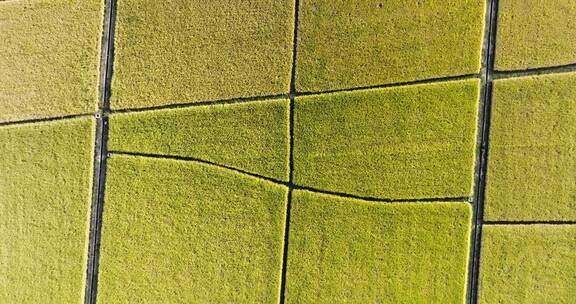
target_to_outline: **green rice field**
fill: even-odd
[[[304,303],[576,304],[576,2],[569,0],[447,0],[443,1],[357,0],[165,0],[0,0],[0,304],[245,303],[296,304]]]

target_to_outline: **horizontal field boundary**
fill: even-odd
[[[576,63],[572,64],[553,66],[547,67],[531,68],[523,70],[499,70],[493,72],[493,79],[504,79],[525,77],[532,76],[567,73],[576,71]]]
[[[17,125],[22,125],[38,123],[51,122],[63,120],[67,120],[92,117],[99,118],[101,115],[97,112],[88,112],[90,113],[71,114],[73,115],[55,116],[51,117],[39,118],[26,119],[10,121],[0,122],[0,127],[6,126]]]
[[[468,74],[463,75],[426,79],[406,82],[402,82],[379,85],[353,88],[312,92],[295,92],[295,91],[283,94],[244,97],[225,99],[208,100],[191,102],[175,102],[170,104],[164,105],[146,107],[119,109],[113,109],[109,111],[110,114],[119,113],[125,113],[142,112],[155,110],[187,108],[214,105],[226,105],[257,101],[271,101],[281,99],[294,99],[298,97],[309,96],[314,96],[326,94],[351,92],[367,90],[391,88],[428,84],[433,84],[451,81],[475,79],[479,79],[480,74]]]
[[[134,108],[116,109],[109,109],[108,106],[102,111],[102,115],[106,115],[117,113],[134,113],[158,110],[186,108],[216,105],[229,105],[257,101],[274,101],[280,99],[290,99],[290,97],[313,96],[335,93],[342,93],[368,90],[400,87],[427,84],[431,84],[452,81],[472,79],[479,79],[484,76],[480,74],[466,74],[461,75],[435,78],[370,86],[312,92],[299,92],[282,94],[254,96],[246,97],[223,99],[208,100],[192,102],[180,102],[164,105]],[[557,66],[527,69],[523,70],[504,70],[492,72],[492,79],[496,80],[553,74],[559,74],[571,72],[576,72],[576,64],[570,64]],[[98,118],[100,114],[100,112],[88,112],[66,115],[14,120],[0,122],[0,127],[4,126],[45,122],[87,117],[92,116]]]
[[[161,159],[168,160],[173,160],[187,162],[194,162],[212,166],[232,171],[255,178],[282,185],[288,186],[288,182],[258,174],[254,173],[230,166],[194,157],[190,157],[170,155],[148,153],[130,152],[114,150],[110,150],[108,153],[108,157],[114,157],[115,155],[122,156],[129,156],[143,158]]]
[[[175,109],[188,108],[209,106],[228,105],[238,104],[250,102],[261,101],[261,102],[268,101],[276,101],[282,99],[289,99],[289,94],[278,94],[276,95],[268,95],[245,97],[225,99],[213,100],[209,100],[193,102],[186,102],[146,107],[133,108],[117,109],[113,109],[108,112],[112,114],[117,113],[134,113],[150,111],[171,109]]]
[[[576,225],[576,220],[516,220],[512,221],[506,220],[497,220],[495,221],[485,221],[484,220],[483,225]]]
[[[237,104],[245,102],[262,101],[272,101],[280,99],[287,99],[308,96],[315,96],[327,94],[352,92],[368,90],[403,87],[427,84],[433,84],[461,80],[480,79],[486,76],[482,73],[475,74],[467,74],[410,81],[359,87],[311,92],[292,92],[283,94],[267,95],[208,100],[189,102],[176,102],[164,105],[146,107],[119,109],[113,109],[107,112],[111,114],[118,113],[133,113],[167,109],[174,109],[196,107],[215,105],[226,105]],[[571,64],[567,65],[532,69],[509,71],[494,71],[490,74],[492,79],[502,79],[522,77],[536,75],[543,75],[576,71],[576,64]]]
[[[242,174],[254,178],[270,182],[292,188],[294,190],[304,190],[312,192],[340,197],[360,200],[372,202],[387,203],[410,202],[469,202],[473,199],[470,197],[440,197],[418,198],[396,199],[365,196],[357,195],[341,192],[325,190],[280,180],[257,174],[229,166],[193,157],[187,157],[168,155],[144,153],[130,152],[112,150],[108,152],[108,157],[112,158],[116,155],[156,159],[167,159],[186,162],[194,162],[212,166]]]

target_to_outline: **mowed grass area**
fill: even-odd
[[[288,93],[291,73],[294,23],[294,0],[265,0],[253,1],[231,0],[177,0],[169,1],[119,0],[117,6],[117,18],[115,44],[115,57],[111,108],[135,108],[159,105],[254,96],[274,95]]]
[[[294,143],[294,177],[295,183],[325,190],[348,193],[356,195],[395,199],[458,197],[470,196],[472,192],[475,152],[477,114],[479,95],[479,80],[469,80],[400,87],[297,97],[295,106]]]
[[[282,258],[283,235],[288,191],[286,187],[213,166],[199,163],[115,155],[109,158],[103,223],[98,296],[98,303],[278,303]]]
[[[103,11],[103,0],[68,1],[62,0],[51,1],[21,0],[19,1],[0,1],[0,122],[92,112],[96,112],[98,100],[98,82]]]
[[[291,211],[287,278],[286,303],[465,303],[471,213],[471,206],[467,203],[376,203],[302,191],[294,191]]]
[[[576,12],[576,1],[570,0],[556,0],[552,1],[540,0],[508,0],[499,2],[499,10],[497,31],[495,65],[496,70],[515,70],[569,64],[576,63]]]
[[[576,225],[516,225],[512,226],[496,225],[483,227],[482,250],[480,272],[479,303],[546,303],[563,304],[574,303],[576,296]]]
[[[217,105],[165,110],[150,111],[135,113],[115,114],[110,117],[110,128],[108,149],[114,151],[134,152],[189,157],[193,157],[280,180],[288,181],[289,167],[289,100],[279,99],[224,105]]]
[[[93,119],[77,119],[56,122],[0,127],[0,303],[81,303],[84,295],[92,185],[94,142],[95,125]]]
[[[297,67],[296,87],[298,91],[320,91],[369,86],[464,74],[478,73],[480,69],[481,53],[484,27],[485,1],[481,0],[412,1],[392,0],[385,1],[323,0],[301,0],[298,26]]]
[[[485,211],[485,219],[492,220],[576,220],[576,214],[576,121],[576,73],[560,74],[502,80],[495,80],[493,93]]]

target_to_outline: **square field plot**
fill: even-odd
[[[471,211],[469,203],[374,203],[303,191],[294,191],[291,212],[287,278],[286,303],[465,303]]]
[[[294,183],[320,189],[363,196],[397,199],[454,197],[471,196],[474,168],[479,80],[465,80],[452,82],[306,96],[297,98],[295,108],[294,143]]]
[[[98,298],[98,303],[278,303],[282,258],[282,248],[288,188],[214,166],[191,162],[114,155],[109,160],[103,221]]]
[[[98,82],[103,11],[103,0],[61,1],[20,0],[18,1],[0,1],[0,122],[92,112],[96,111],[98,100]]]
[[[484,226],[480,264],[479,303],[485,304],[500,303],[539,303],[562,304],[574,303],[576,296],[576,225],[491,225]]]
[[[499,10],[495,56],[495,69],[500,70],[513,70],[544,67],[576,63],[576,0],[506,0],[499,2]]]
[[[92,184],[95,123],[90,119],[76,119],[30,125],[0,127],[0,303],[81,303],[84,299]]]
[[[113,114],[110,118],[110,128],[108,149],[112,151],[134,152],[198,158],[207,161],[268,177],[287,181],[289,168],[288,164],[289,154],[289,101],[279,99],[224,105],[216,105],[121,114]]]
[[[480,69],[485,13],[485,0],[414,1],[392,0],[383,1],[327,0],[301,0],[299,15],[297,57],[297,91],[314,92],[347,88],[372,86],[383,84],[466,74],[478,73]]]
[[[115,58],[111,107],[116,108],[135,108],[159,105],[288,93],[291,73],[294,24],[294,0],[260,0],[254,1],[232,0],[175,0],[171,1],[119,0],[117,7],[117,22],[115,42]]]
[[[485,210],[485,220],[576,220],[576,73],[561,74],[501,80],[495,81],[493,94]]]

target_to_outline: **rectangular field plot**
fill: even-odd
[[[288,188],[214,166],[191,162],[114,155],[109,160],[103,223],[98,296],[98,303],[278,303],[282,258],[282,248]]]
[[[54,116],[61,116],[82,113],[95,112],[98,104],[98,81],[100,58],[100,48],[104,0],[61,1],[16,0],[18,1],[0,1],[0,122]]]
[[[297,98],[295,108],[294,143],[294,175],[295,183],[320,189],[364,196],[397,199],[448,197],[463,197],[471,195],[473,180],[478,102],[479,98],[479,80],[466,80],[452,82],[306,96]]]
[[[484,227],[483,231],[482,250],[480,264],[479,303],[485,304],[500,303],[543,303],[566,304],[573,303],[576,298],[576,226],[572,225],[516,225],[510,226],[494,225]]]
[[[494,81],[492,108],[485,211],[485,219],[492,220],[576,220],[576,73],[561,74]]]
[[[94,122],[90,118],[28,125],[0,127],[0,303],[83,303],[84,296],[92,186],[94,142]]]
[[[468,253],[471,216],[471,209],[469,203],[374,203],[303,191],[294,191],[293,196],[289,235],[286,303],[464,303],[466,291]]]
[[[484,28],[485,0],[475,0],[413,1],[393,0],[380,1],[330,0],[301,0],[298,29],[297,64],[296,86],[298,91],[313,92],[379,85],[384,84],[475,73],[479,73]]]
[[[159,105],[288,93],[291,73],[294,24],[294,0],[262,0],[254,1],[232,0],[174,0],[170,1],[118,0],[115,46],[115,56],[111,108],[138,108]]]
[[[110,117],[110,132],[108,146],[109,150],[188,157],[192,157],[279,180],[287,180],[289,171],[288,161],[289,155],[289,101],[279,99],[224,105],[216,105],[164,110],[149,111],[137,113],[115,114]]]
[[[495,57],[495,69],[500,70],[515,70],[568,64],[576,63],[576,1],[570,0],[508,0],[499,2],[499,10]]]

